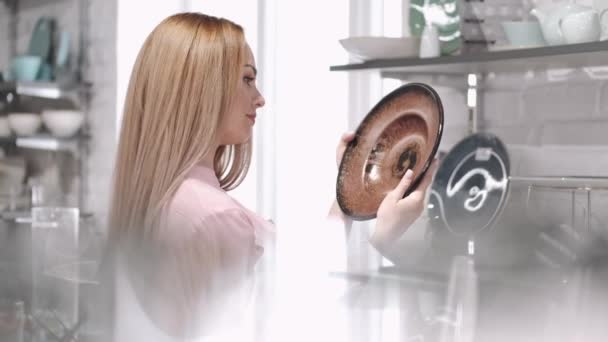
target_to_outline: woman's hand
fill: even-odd
[[[434,160],[424,177],[416,189],[403,199],[403,197],[407,189],[413,181],[413,172],[408,170],[396,188],[389,192],[381,203],[377,213],[377,217],[375,229],[369,240],[372,245],[380,252],[386,251],[389,246],[399,238],[420,215],[424,208],[424,202],[426,190],[431,183],[433,176],[437,168],[437,160]]]

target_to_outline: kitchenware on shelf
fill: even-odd
[[[42,59],[40,56],[30,55],[25,55],[16,57],[12,60],[10,70],[11,74],[11,78],[18,81],[35,81],[38,77],[42,64]]]
[[[35,113],[16,112],[14,113],[9,113],[8,118],[9,125],[12,130],[19,136],[29,136],[33,135],[40,129],[42,121],[39,114]]]
[[[84,122],[84,116],[83,112],[76,110],[44,110],[41,114],[42,120],[46,128],[50,131],[53,136],[63,138],[74,136],[82,126]]]
[[[559,29],[559,22],[569,11],[569,4],[564,2],[560,4],[553,4],[541,6],[538,6],[532,9],[530,13],[539,21],[544,38],[548,45],[560,45],[566,43]]]
[[[5,116],[0,116],[0,137],[5,138],[10,136],[11,134],[10,125],[9,127],[8,118]]]
[[[432,24],[425,27],[421,36],[419,58],[427,58],[436,57],[440,56],[440,46],[438,32],[437,28]]]
[[[412,169],[414,173],[414,180],[407,190],[406,195],[415,189],[421,181],[434,158],[441,140],[443,125],[443,108],[439,96],[430,86],[419,83],[410,83],[402,86],[393,91],[380,100],[365,117],[356,130],[354,139],[348,144],[340,164],[337,180],[337,200],[343,212],[357,220],[365,220],[375,218],[379,206],[387,193],[395,188],[407,170]]]
[[[401,58],[418,56],[420,39],[415,37],[384,37],[362,36],[360,37],[351,37],[339,40],[340,44],[354,57],[363,60]]]
[[[29,204],[25,195],[23,184],[26,172],[26,162],[24,157],[20,156],[13,156],[11,157],[5,157],[0,159],[0,207],[4,210],[14,211],[25,207]]]
[[[490,133],[479,133],[468,136],[455,145],[442,160],[431,187],[427,212],[429,218],[427,234],[434,256],[448,258],[458,255],[468,255],[480,266],[509,266],[559,260],[560,263],[577,262],[588,257],[593,252],[591,247],[601,233],[595,227],[600,226],[589,213],[590,204],[575,207],[574,191],[602,187],[608,190],[608,179],[604,178],[511,176],[508,151],[498,137]],[[578,243],[571,230],[563,230],[566,223],[580,234]],[[586,216],[575,220],[575,208]],[[582,228],[577,222],[585,222]],[[558,248],[548,248],[552,244]]]
[[[484,266],[502,266],[518,264],[532,258],[533,244],[538,235],[538,228],[526,216],[526,188],[512,185],[509,180],[510,174],[510,162],[507,149],[498,137],[490,133],[477,133],[466,137],[455,145],[442,160],[431,186],[427,211],[429,217],[427,235],[435,257],[447,259],[459,255],[466,255],[474,259],[477,264]]]
[[[464,45],[461,53],[473,53],[485,51],[496,46],[502,46],[508,44],[507,38],[501,24],[506,21],[529,21],[525,14],[529,9],[526,12],[526,3],[518,3],[517,6],[513,6],[513,0],[493,0],[489,1],[459,1],[459,9],[461,25],[461,33]]]
[[[49,62],[51,56],[53,33],[55,24],[53,19],[49,17],[40,17],[37,21],[33,30],[28,47],[28,54],[41,57],[43,62]]]
[[[508,180],[510,169],[509,159],[506,148],[497,136],[487,133],[478,133],[470,136],[461,141],[451,149],[441,162],[431,187],[429,214],[432,224],[440,229],[444,229],[455,235],[468,237],[489,228],[499,215],[507,198],[509,184]]]
[[[539,238],[542,244],[553,243],[557,245],[560,241],[574,248],[570,248],[572,257],[562,258],[577,261],[591,257],[598,251],[602,251],[606,248],[595,249],[594,245],[608,241],[605,228],[608,221],[608,216],[603,208],[608,201],[608,177],[604,176],[527,176],[525,177],[511,177],[510,184],[522,184],[528,187],[526,199],[527,214],[532,220],[545,227]]]
[[[536,47],[546,45],[543,36],[540,25],[537,21],[505,21],[500,24],[504,31],[508,41],[511,46],[516,46],[520,47],[524,46],[531,47]]]
[[[69,53],[70,35],[68,31],[61,31],[60,38],[58,46],[57,51],[55,62],[55,66],[58,68],[62,68],[66,67],[69,59]]]
[[[581,5],[571,2],[561,2],[561,3],[539,6],[531,10],[531,14],[537,18],[540,23],[544,38],[548,45],[559,45],[568,43],[560,27],[564,25],[563,21],[569,16],[569,20],[565,28],[570,33],[571,41],[580,42],[580,39],[591,39],[593,31],[600,30],[600,21],[599,17],[604,17],[604,12],[599,12],[591,7]],[[578,33],[577,25],[582,25],[584,29]]]
[[[41,65],[40,71],[37,78],[38,81],[47,81],[45,82],[51,81],[54,79],[53,72],[53,68],[50,63],[46,62]]]
[[[608,16],[603,15],[605,16],[600,16],[600,21],[601,33],[600,40],[604,40],[608,38]],[[593,0],[593,8],[600,13],[601,13],[607,9],[608,9],[608,1],[604,0]]]
[[[459,0],[410,0],[409,23],[412,36],[417,37],[421,37],[426,26],[433,25],[437,27],[440,45],[442,55],[453,54],[460,50],[462,45],[462,40],[460,27]]]
[[[540,48],[544,46],[540,45],[536,46],[526,45],[513,45],[507,44],[509,45],[495,45],[488,47],[488,51],[494,51],[492,52],[501,51],[515,50],[522,49],[527,49]]]
[[[54,79],[58,84],[72,86],[76,81],[76,74],[70,66],[70,34],[66,31],[62,31],[60,35],[59,43],[57,49],[55,60],[54,70],[53,75]]]
[[[582,11],[565,15],[559,23],[559,28],[561,33],[564,38],[565,43],[569,44],[573,44],[597,41],[600,39],[601,33],[601,18],[607,13],[604,9],[599,15],[597,11],[589,7],[587,11]]]

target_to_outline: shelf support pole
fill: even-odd
[[[468,120],[468,134],[473,134],[478,132],[479,128],[479,122],[478,124],[480,107],[479,94],[479,83],[481,80],[481,74],[469,73],[467,76],[467,94]]]
[[[9,9],[10,13],[10,24],[9,30],[10,38],[10,61],[17,56],[17,47],[18,25],[18,0],[8,0],[6,3]]]

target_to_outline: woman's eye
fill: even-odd
[[[245,82],[247,85],[251,85],[251,83],[255,81],[255,78],[246,76],[243,78]]]

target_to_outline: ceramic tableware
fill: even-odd
[[[442,136],[443,122],[443,108],[439,96],[430,86],[419,83],[410,83],[402,86],[391,92],[377,103],[366,116],[355,132],[355,137],[348,145],[344,153],[339,169],[336,186],[338,203],[343,211],[354,219],[365,220],[374,218],[380,204],[387,193],[395,188],[407,170],[412,169],[414,173],[414,180],[404,195],[407,195],[417,187],[433,160]]]

